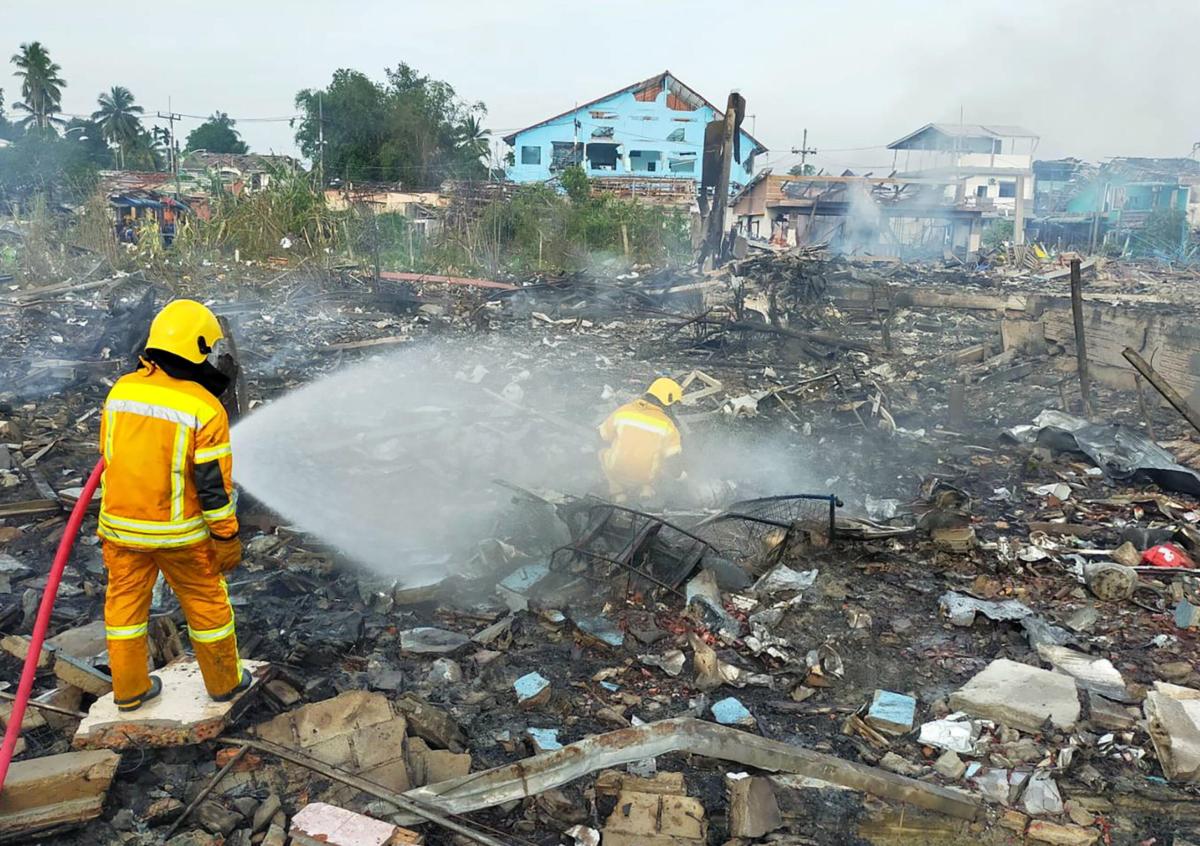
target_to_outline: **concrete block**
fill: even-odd
[[[703,805],[692,797],[649,794],[625,791],[619,794],[614,810],[607,819],[602,835],[603,846],[703,846],[706,842],[708,825]]]
[[[467,775],[471,771],[472,759],[468,753],[455,753],[444,750],[432,750],[421,738],[410,738],[408,743],[407,758],[412,786],[420,787]]]
[[[913,697],[885,690],[876,690],[865,720],[870,726],[883,733],[895,736],[903,735],[912,729],[915,717],[916,701]]]
[[[1160,764],[1168,780],[1193,780],[1200,776],[1200,699],[1187,697],[1197,692],[1175,686],[1158,684],[1156,689],[1148,692],[1143,703],[1143,710],[1148,730]],[[1177,693],[1179,689],[1188,693]]]
[[[1005,659],[996,659],[962,688],[949,696],[949,704],[952,709],[963,711],[972,716],[990,720],[1031,733],[1038,731],[1048,718],[1058,728],[1071,729],[1079,719],[1081,710],[1074,680],[1068,676]]]
[[[1045,325],[1041,320],[1011,319],[1006,319],[1001,320],[1001,334],[1003,350],[1016,349],[1023,352],[1032,353],[1044,352],[1046,345]]]
[[[207,694],[199,668],[194,658],[185,657],[157,671],[162,683],[162,694],[136,711],[124,713],[117,710],[111,693],[101,697],[93,704],[75,734],[73,744],[78,749],[108,748],[121,749],[137,746],[158,747],[197,744],[221,735],[241,702],[255,693],[269,667],[266,661],[242,661],[243,666],[255,678],[252,687],[229,702],[215,703]]]
[[[1089,722],[1096,728],[1108,731],[1124,731],[1133,727],[1138,718],[1136,711],[1108,699],[1092,691],[1088,691],[1090,711]]]
[[[55,658],[54,673],[61,682],[78,688],[94,696],[102,696],[112,692],[112,680],[110,676],[91,665],[87,659],[80,658],[64,652],[57,652]]]
[[[729,794],[729,835],[734,838],[757,839],[783,826],[783,821],[771,782],[766,778],[749,776],[743,773],[727,776],[727,786]]]
[[[413,787],[405,755],[407,746],[407,719],[394,713],[388,700],[383,694],[364,691],[349,691],[336,697],[310,704],[278,716],[256,728],[258,735],[265,740],[300,750],[322,762],[352,771],[398,793]]]
[[[30,637],[23,635],[10,634],[0,638],[0,649],[23,662],[26,658],[30,644]],[[54,660],[53,650],[48,649],[44,644],[37,662],[38,670],[51,668]]]
[[[453,717],[443,709],[436,707],[413,695],[408,694],[393,702],[394,709],[406,716],[410,733],[426,741],[436,748],[448,749],[454,752],[463,752],[467,747],[467,738],[461,727]]]
[[[426,841],[421,834],[326,803],[309,803],[293,817],[289,833],[294,846],[399,846],[403,844],[418,846]]]
[[[966,770],[966,765],[961,759],[958,754],[951,750],[947,750],[934,762],[934,770],[949,780],[956,781],[962,777]]]
[[[9,770],[0,800],[0,838],[7,840],[20,838],[26,842],[36,832],[83,823],[100,815],[106,795],[119,763],[119,756],[107,749],[81,752],[73,752],[14,762]]]
[[[102,619],[86,625],[66,630],[47,640],[45,645],[52,649],[79,658],[93,658],[107,651],[106,627]]]

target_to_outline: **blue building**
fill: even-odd
[[[723,118],[723,113],[707,100],[666,71],[505,136],[503,140],[513,149],[512,162],[506,170],[509,179],[523,183],[542,181],[555,177],[566,167],[581,163],[590,177],[634,177],[638,179],[689,179],[699,181],[702,175],[705,128],[710,121]],[[753,175],[754,158],[767,149],[744,130],[739,137],[741,162],[732,163],[731,182],[734,187],[746,184]]]

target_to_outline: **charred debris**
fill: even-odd
[[[243,510],[247,561],[231,584],[242,654],[259,675],[257,687],[231,710],[174,710],[169,721],[140,722],[107,713],[100,556],[88,523],[60,593],[17,764],[0,799],[0,837],[9,842],[104,844],[291,844],[1180,843],[1200,826],[1200,676],[1197,671],[1200,445],[1185,416],[1200,386],[1194,355],[1196,273],[1137,263],[1065,260],[969,267],[954,259],[922,264],[848,257],[811,247],[750,255],[708,273],[645,268],[562,277],[487,280],[434,277],[211,268],[201,279],[106,274],[97,266],[59,284],[0,291],[0,669],[11,690],[64,515],[96,453],[97,411],[110,382],[130,366],[156,302],[199,291],[232,326],[244,368],[239,400],[247,410],[353,361],[439,338],[463,339],[478,359],[479,405],[497,439],[525,437],[530,419],[555,437],[586,441],[590,434],[509,385],[535,386],[544,371],[570,369],[600,414],[655,372],[676,374],[687,388],[679,421],[697,449],[718,450],[733,439],[760,443],[769,463],[803,468],[803,490],[754,483],[759,466],[731,466],[698,496],[631,506],[589,494],[495,482],[511,506],[490,537],[472,538],[469,565],[448,580],[416,586],[377,577],[255,502]],[[156,603],[151,631],[155,663],[188,684],[187,638],[176,603],[166,594]],[[1086,355],[1076,356],[1076,326],[1086,333]],[[536,354],[509,356],[513,341]],[[1152,382],[1175,390],[1168,404]]]

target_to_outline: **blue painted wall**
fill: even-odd
[[[1172,208],[1186,210],[1189,202],[1190,188],[1186,186],[1175,186],[1163,183],[1147,183],[1143,182],[1123,183],[1114,180],[1105,183],[1099,178],[1088,185],[1067,203],[1067,212],[1081,214],[1097,211],[1106,183],[1109,193],[1109,208],[1105,210],[1105,215],[1116,218],[1118,211],[1148,211]]]
[[[669,86],[665,86],[653,102],[638,101],[631,89],[586,106],[543,125],[517,133],[512,147],[515,163],[506,168],[508,179],[523,183],[545,181],[557,175],[551,169],[554,153],[553,142],[571,143],[578,139],[581,144],[616,143],[621,145],[614,169],[587,166],[587,156],[584,163],[589,176],[635,176],[649,178],[691,178],[700,181],[705,125],[716,117],[716,110],[704,104],[691,111],[678,111],[668,107]],[[743,130],[740,140],[743,162],[731,164],[731,183],[741,186],[750,180],[755,143]],[[657,158],[637,154],[641,151],[658,152]],[[594,133],[610,131],[612,137],[600,137]],[[581,125],[576,131],[575,120]],[[687,162],[694,163],[689,171]]]

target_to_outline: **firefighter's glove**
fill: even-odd
[[[241,563],[243,554],[240,538],[236,536],[229,538],[213,538],[215,550],[215,559],[218,572],[224,574],[234,569]]]

